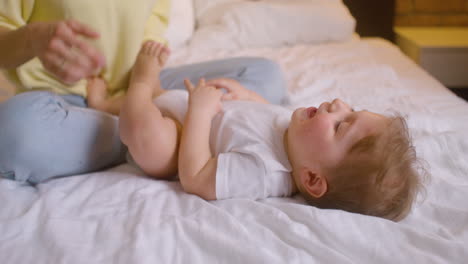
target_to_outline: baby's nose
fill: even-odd
[[[351,107],[343,101],[340,99],[337,98],[333,100],[332,103],[336,109],[351,109]]]
[[[343,107],[342,106],[343,104],[341,100],[336,98],[337,99],[335,99],[331,102],[330,107],[331,111],[336,111]]]
[[[343,101],[337,98],[335,98],[332,102],[332,104],[338,105],[342,105],[345,103]]]

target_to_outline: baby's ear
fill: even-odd
[[[307,168],[303,168],[300,173],[300,181],[304,189],[312,196],[316,198],[320,198],[321,197],[327,192],[328,188],[328,184],[326,178],[321,174],[313,172]]]

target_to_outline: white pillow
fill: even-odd
[[[228,9],[230,4],[235,3],[244,2],[248,0],[193,0],[194,2],[194,6],[196,22],[200,24],[200,19],[203,19],[204,15],[205,12],[213,8],[217,8],[218,10],[221,6],[221,8]]]
[[[209,42],[209,48],[221,47],[225,49],[230,49],[260,47],[277,47],[285,45],[306,43],[311,44],[350,40],[353,36],[355,25],[355,20],[341,0],[273,0],[253,1],[231,0],[215,0],[219,3],[206,8],[201,12],[197,11],[199,16],[197,21],[198,27],[190,43],[201,48],[207,47],[205,43]],[[208,0],[195,0],[197,5]]]
[[[193,0],[171,0],[171,8],[169,18],[169,24],[165,34],[165,36],[168,41],[170,46],[176,48],[185,45],[192,36],[194,31],[195,26],[195,22]]]

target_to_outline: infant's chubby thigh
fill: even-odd
[[[131,154],[136,162],[144,172],[153,178],[160,179],[169,179],[177,173],[178,146],[179,144],[181,127],[180,123],[168,117],[162,117],[157,124],[155,122],[155,129],[149,129],[147,132],[151,133],[151,135],[140,135],[143,137],[151,137],[150,140],[141,141],[136,147],[129,147]]]

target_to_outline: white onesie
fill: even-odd
[[[216,199],[237,198],[261,199],[268,197],[290,196],[292,192],[291,166],[289,162],[284,148],[283,137],[289,124],[292,111],[277,105],[269,105],[246,101],[224,101],[223,106],[223,111],[219,113],[213,118],[210,139],[210,147],[213,154],[218,157],[216,176]],[[156,98],[154,102],[164,114],[177,120],[183,124],[188,105],[188,93],[183,90],[171,90]]]

